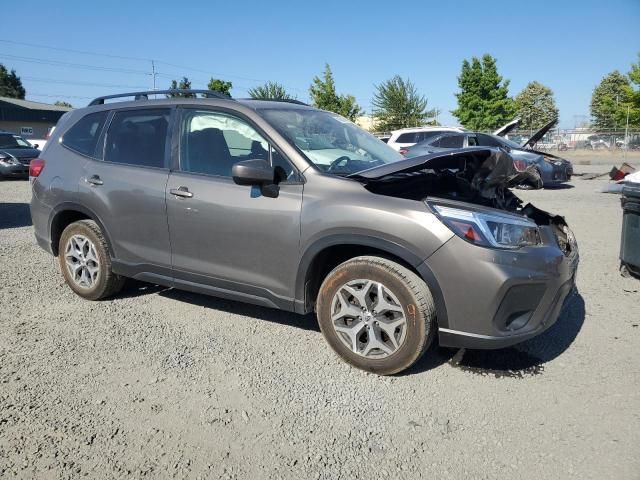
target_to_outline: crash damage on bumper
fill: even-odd
[[[512,345],[536,336],[555,323],[566,300],[573,291],[579,256],[576,240],[563,217],[547,213],[530,204],[525,205],[509,188],[526,181],[535,181],[535,172],[515,170],[513,159],[502,149],[466,149],[443,154],[433,154],[371,169],[352,176],[374,193],[423,201],[428,205],[432,202],[490,213],[497,210],[525,218],[535,223],[540,233],[539,244],[515,249],[487,248],[472,244],[455,235],[427,259],[422,266],[434,274],[446,309],[446,318],[438,318],[440,344],[444,346],[476,348],[500,348]]]

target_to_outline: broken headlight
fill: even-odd
[[[468,210],[442,205],[432,204],[431,206],[442,221],[456,234],[467,241],[476,245],[488,247],[514,249],[526,246],[534,246],[540,244],[540,235],[538,227],[533,221],[525,218],[519,218],[509,215]]]

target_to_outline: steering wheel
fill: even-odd
[[[330,166],[328,167],[327,172],[330,172],[334,170],[341,162],[346,161],[345,168],[351,160],[350,157],[349,157],[345,155],[338,158],[331,162]]]

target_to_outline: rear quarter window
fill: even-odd
[[[170,113],[170,109],[141,109],[119,111],[114,114],[107,133],[104,160],[108,162],[138,166],[161,168],[165,167],[165,153]]]
[[[103,111],[89,114],[83,117],[72,126],[64,135],[61,143],[70,149],[87,156],[95,157],[97,144],[108,113],[107,111]]]

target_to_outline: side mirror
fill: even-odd
[[[33,148],[38,149],[39,149],[39,144],[32,144]]]
[[[257,185],[262,186],[276,183],[275,182],[275,172],[273,167],[266,161],[262,159],[251,159],[238,162],[232,168],[232,177],[235,183],[239,185]]]

